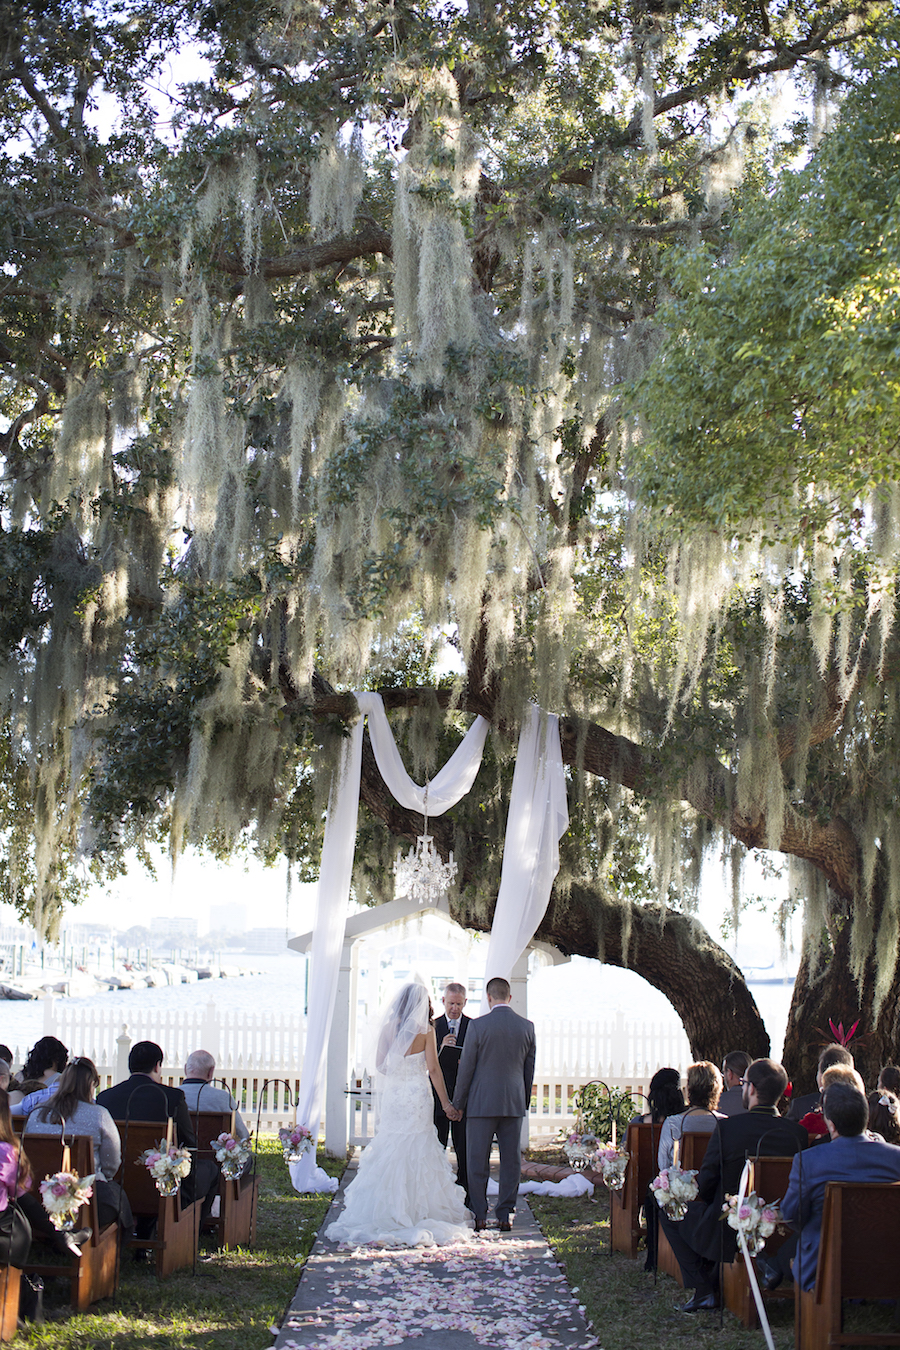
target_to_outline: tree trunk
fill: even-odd
[[[816,1064],[822,1048],[834,1040],[828,1019],[848,1030],[858,1018],[861,1024],[849,1048],[868,1089],[874,1088],[882,1065],[897,1062],[900,1039],[900,971],[896,970],[889,990],[876,1015],[875,1000],[877,962],[873,937],[865,965],[862,981],[858,983],[851,969],[851,920],[845,920],[828,937],[829,950],[822,952],[818,942],[806,940],[795,984],[786,1030],[784,1062],[797,1094],[816,1090]],[[877,933],[883,907],[883,880],[876,876],[872,931]]]

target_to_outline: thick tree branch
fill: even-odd
[[[288,278],[338,263],[346,263],[378,253],[392,257],[392,242],[390,233],[371,221],[366,227],[351,238],[339,238],[319,244],[313,244],[278,257],[262,259],[257,270],[267,278]],[[217,259],[218,267],[227,274],[240,277],[248,275],[248,268],[240,257],[223,253]]]

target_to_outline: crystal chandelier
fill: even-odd
[[[424,833],[417,837],[416,843],[406,856],[396,858],[393,865],[395,877],[395,892],[399,895],[407,895],[421,905],[436,904],[446,892],[456,876],[458,868],[451,850],[446,864],[435,849],[433,838],[428,832],[427,791],[426,785],[424,809]]]

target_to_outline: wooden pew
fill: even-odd
[[[900,1300],[900,1263],[897,1256],[900,1237],[900,1183],[876,1184],[829,1182],[825,1191],[815,1288],[804,1293],[795,1280],[795,1350],[825,1350],[829,1347],[860,1344],[900,1346],[900,1331],[863,1335],[843,1332],[842,1301],[847,1299]]]
[[[0,1267],[0,1342],[11,1341],[17,1335],[21,1281],[21,1270],[12,1266]]]
[[[126,1245],[138,1248],[147,1248],[155,1252],[156,1276],[161,1279],[179,1269],[192,1264],[198,1249],[201,1201],[183,1206],[180,1187],[174,1196],[164,1197],[157,1191],[155,1183],[145,1166],[137,1161],[145,1150],[156,1147],[166,1134],[166,1122],[130,1121],[116,1121],[122,1143],[122,1163],[116,1178],[125,1189],[136,1220],[153,1218],[157,1220],[156,1236],[152,1238],[133,1238]]]
[[[115,1294],[117,1285],[120,1227],[115,1222],[101,1229],[98,1217],[96,1194],[79,1210],[75,1228],[91,1227],[91,1236],[81,1249],[81,1256],[59,1257],[53,1262],[29,1260],[23,1269],[30,1274],[69,1279],[71,1287],[71,1305],[74,1311],[84,1312],[92,1303]],[[34,1174],[36,1192],[41,1181],[62,1169],[63,1142],[59,1137],[40,1134],[24,1134],[22,1144]],[[82,1177],[94,1174],[93,1139],[89,1136],[76,1136],[68,1140],[72,1170]]]
[[[641,1221],[641,1209],[649,1183],[658,1172],[656,1156],[661,1125],[641,1122],[634,1122],[628,1125],[625,1147],[630,1156],[626,1171],[625,1186],[611,1195],[611,1234],[612,1250],[626,1254],[633,1259],[637,1256],[639,1240],[642,1232]]]
[[[696,1132],[688,1132],[679,1140],[679,1165],[684,1170],[699,1170],[703,1160],[712,1134]],[[658,1231],[658,1249],[657,1266],[658,1270],[670,1275],[683,1287],[683,1281],[680,1267],[661,1224]]]
[[[255,1242],[259,1179],[251,1173],[236,1180],[227,1180],[219,1175],[219,1217],[204,1219],[203,1228],[215,1231],[217,1246],[224,1248],[251,1245]],[[220,1134],[231,1130],[231,1111],[198,1111],[190,1113],[198,1146],[197,1159],[210,1159],[218,1168],[211,1142]]]
[[[720,1289],[725,1306],[748,1328],[757,1328],[760,1322],[743,1255],[739,1251],[732,1262],[724,1263],[720,1269]],[[786,1193],[793,1157],[761,1157],[754,1164],[754,1179],[751,1187],[766,1202],[780,1201]],[[774,1255],[790,1235],[776,1233],[769,1238],[763,1251],[768,1258]],[[787,1287],[772,1291],[762,1291],[765,1300],[776,1300],[792,1297],[792,1290],[789,1283]]]

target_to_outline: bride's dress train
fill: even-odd
[[[362,1152],[356,1177],[347,1188],[344,1209],[323,1234],[329,1240],[356,1245],[367,1243],[395,1246],[441,1245],[469,1238],[473,1221],[464,1205],[464,1190],[456,1185],[445,1150],[439,1144],[433,1124],[433,1100],[423,1052],[405,1057],[398,1071],[387,1078],[376,1135]]]

